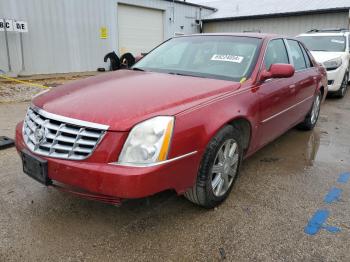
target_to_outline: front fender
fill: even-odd
[[[248,87],[248,88],[237,91],[191,109],[176,115],[176,120],[171,150],[170,154],[172,158],[187,152],[196,151],[204,153],[207,146],[210,141],[219,130],[224,126],[230,123],[236,119],[244,119],[248,121],[251,127],[251,131],[250,144],[247,153],[254,151],[257,139],[256,134],[256,130],[258,125],[259,113],[259,106],[257,94],[252,87]]]

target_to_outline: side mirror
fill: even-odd
[[[270,67],[269,71],[266,70],[262,71],[260,79],[262,80],[260,81],[264,81],[268,79],[279,78],[288,78],[293,76],[295,72],[295,69],[293,65],[287,64],[272,64]]]

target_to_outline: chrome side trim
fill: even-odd
[[[85,121],[67,117],[51,113],[48,112],[32,104],[30,107],[30,108],[38,113],[43,116],[47,118],[70,124],[79,126],[83,126],[89,128],[97,129],[102,130],[108,130],[109,126],[92,122]]]
[[[165,164],[172,162],[188,157],[197,153],[198,153],[198,151],[195,151],[188,153],[174,158],[159,162],[146,164],[127,163],[122,163],[118,162],[108,163],[111,165],[121,166],[128,167],[150,167],[157,166]]]
[[[265,123],[279,116],[292,109],[309,100],[315,97],[313,96],[311,96],[307,98],[288,108],[268,118],[262,121],[261,123]]]

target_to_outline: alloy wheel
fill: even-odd
[[[311,114],[311,122],[313,125],[317,121],[320,111],[321,100],[321,96],[319,95],[318,94],[314,102]]]
[[[238,169],[239,157],[240,157],[239,152],[238,143],[233,139],[227,139],[220,148],[216,155],[212,169],[212,178],[211,183],[213,192],[216,197],[220,197],[224,195],[229,189],[237,174]]]

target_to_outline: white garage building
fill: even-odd
[[[24,75],[94,71],[99,67],[107,66],[102,60],[107,53],[114,51],[119,55],[130,52],[136,55],[147,52],[163,41],[175,35],[205,32],[251,32],[276,33],[293,36],[311,29],[338,28],[349,28],[350,6],[350,0],[294,0],[290,1],[272,0],[191,0],[184,1],[174,0],[0,0],[0,70],[14,74]],[[1,20],[24,21],[28,23],[28,32],[24,33],[1,31]]]
[[[163,0],[0,0],[0,19],[7,19],[19,21],[24,21],[28,23],[28,33],[22,33],[23,47],[21,49],[21,37],[19,32],[7,32],[8,48],[10,61],[8,61],[5,32],[0,30],[0,69],[8,73],[10,64],[12,74],[28,75],[35,74],[62,73],[73,72],[94,71],[99,67],[105,66],[103,59],[108,52],[114,51],[119,55],[130,52],[136,55],[148,51],[165,40],[177,34],[189,34],[201,32],[198,21],[214,12],[213,8],[198,5],[181,1]],[[22,63],[22,49],[24,63]]]
[[[209,1],[193,0],[194,2],[201,3],[215,7],[219,10],[204,19],[204,32],[251,32],[274,33],[294,36],[312,29],[339,28],[349,29],[349,18],[350,0],[291,0],[287,1],[277,0],[259,0],[254,1],[240,0],[216,0]]]

